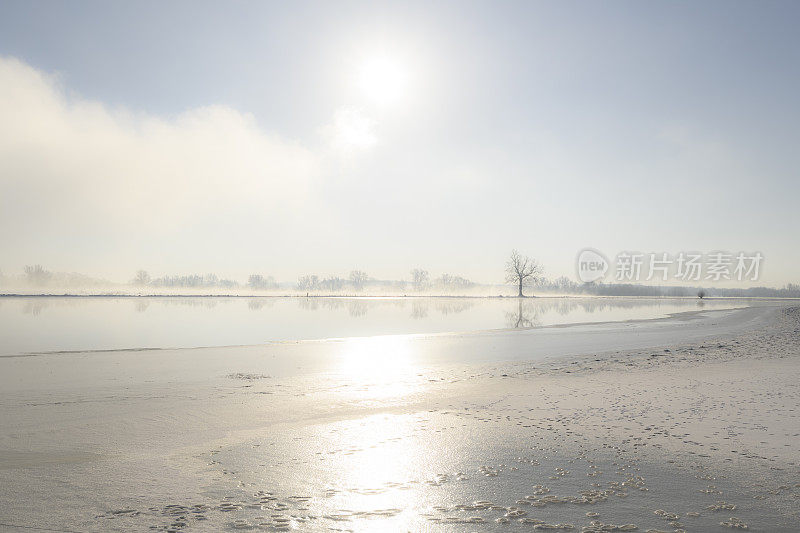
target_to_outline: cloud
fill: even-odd
[[[124,236],[139,235],[156,239],[177,225],[183,228],[207,225],[209,218],[231,222],[227,234],[273,230],[290,225],[302,206],[306,206],[321,164],[315,151],[261,130],[252,116],[225,106],[202,107],[168,118],[118,109],[67,94],[56,77],[42,72],[14,58],[0,57],[0,237],[7,260],[15,252],[58,249],[58,241],[97,238],[114,233]],[[20,256],[19,262],[33,259]]]
[[[67,211],[73,214],[108,217],[108,221],[124,221],[132,214],[147,213],[157,223],[200,216],[211,207],[256,206],[265,210],[282,210],[303,200],[317,169],[318,160],[312,150],[261,131],[252,116],[224,106],[212,106],[191,110],[169,119],[107,107],[99,103],[69,96],[61,89],[56,78],[45,74],[15,59],[0,57],[0,186],[4,229],[20,214],[52,216],[53,212]]]
[[[341,107],[335,112],[332,123],[322,128],[321,133],[336,156],[348,156],[358,151],[372,147],[378,142],[374,129],[377,122],[361,109],[357,107]]]

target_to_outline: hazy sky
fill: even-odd
[[[760,251],[765,255],[763,285],[799,281],[800,105],[800,4],[793,2],[316,2],[3,2],[0,11],[0,270],[13,274],[29,263],[123,280],[142,267],[154,274],[208,272],[239,278],[257,271],[288,281],[303,273],[340,274],[358,267],[379,278],[408,278],[408,269],[420,266],[485,282],[502,281],[504,261],[511,247],[539,258],[548,276],[573,275],[575,255],[587,245],[605,252]]]

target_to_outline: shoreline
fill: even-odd
[[[800,297],[766,296],[706,296],[702,299],[695,296],[643,296],[574,294],[554,295],[549,294],[525,296],[521,298],[517,296],[489,295],[458,295],[436,294],[427,295],[415,294],[392,294],[382,295],[346,294],[338,295],[312,294],[308,295],[296,294],[238,294],[234,293],[214,294],[201,293],[197,294],[187,293],[174,294],[166,293],[144,294],[115,293],[111,294],[103,293],[84,294],[66,293],[45,293],[37,294],[15,293],[0,293],[0,298],[281,298],[326,299],[421,299],[425,298],[440,299],[501,299],[505,300],[564,299],[622,299],[645,300],[685,300],[700,301],[723,300],[790,301],[800,301]]]
[[[446,337],[457,337],[480,336],[507,333],[520,333],[551,329],[564,329],[591,326],[600,326],[616,324],[621,325],[667,321],[685,321],[704,314],[722,313],[746,309],[757,306],[745,305],[744,306],[721,309],[698,309],[665,313],[663,316],[635,319],[586,321],[558,324],[549,324],[515,328],[511,327],[419,333],[400,333],[338,337],[275,340],[259,343],[245,344],[183,346],[139,346],[118,348],[35,351],[12,354],[0,354],[0,358],[38,357],[42,356],[126,352],[221,349],[250,348],[302,344],[334,343],[361,340],[370,338],[427,339]]]
[[[639,319],[611,320],[592,322],[579,322],[563,324],[554,324],[526,327],[485,329],[431,333],[416,333],[361,336],[300,339],[288,340],[278,340],[255,344],[248,344],[172,347],[140,347],[105,349],[73,350],[58,350],[5,355],[0,354],[0,358],[34,357],[38,356],[84,354],[129,352],[223,349],[238,348],[254,348],[288,344],[335,343],[354,341],[375,338],[424,339],[443,337],[467,337],[473,335],[489,335],[497,333],[508,333],[532,331],[546,329],[565,329],[574,327],[593,326],[600,326],[614,324],[620,324],[624,325],[648,322],[676,320],[686,320],[705,313],[720,313],[747,309],[748,306],[723,309],[695,310],[666,313],[665,316]]]
[[[742,327],[754,328],[765,323],[785,306],[751,306],[733,309],[685,311],[651,319],[545,326],[522,329],[502,329],[447,333],[387,335],[326,339],[292,340],[250,345],[179,348],[134,348],[114,350],[83,350],[22,354],[0,356],[0,361],[25,368],[27,360],[40,372],[50,371],[48,375],[41,377],[37,387],[67,383],[71,386],[92,388],[98,385],[90,376],[100,373],[108,383],[114,380],[115,369],[128,367],[138,372],[129,381],[135,384],[138,379],[186,381],[188,377],[205,380],[212,369],[224,367],[227,361],[258,366],[258,373],[283,376],[331,372],[353,350],[400,351],[407,365],[464,364],[498,364],[523,361],[531,362],[594,353],[640,349],[734,334]],[[16,388],[20,385],[0,374],[0,386]],[[88,377],[83,377],[73,364],[79,359]]]

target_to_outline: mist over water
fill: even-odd
[[[258,344],[277,341],[412,334],[428,334],[548,326],[565,324],[659,318],[678,312],[742,307],[751,303],[744,300],[713,300],[700,302],[691,299],[581,298],[494,299],[470,298],[361,298],[248,297],[238,298],[185,297],[0,297],[0,356],[35,352],[147,348],[178,348]]]

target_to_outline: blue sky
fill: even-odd
[[[343,273],[359,267],[378,277],[404,277],[416,265],[488,282],[501,280],[503,260],[512,246],[540,258],[549,276],[572,275],[575,253],[589,245],[605,252],[760,251],[765,255],[763,283],[777,285],[798,280],[797,215],[800,40],[795,30],[800,7],[790,2],[436,2],[218,2],[5,2],[0,6],[1,116],[7,127],[0,146],[0,236],[5,248],[0,268],[13,273],[29,262],[123,279],[140,267],[157,273],[211,271],[238,277],[254,270],[288,280],[304,273]],[[377,105],[359,86],[360,69],[378,55],[402,71],[402,88],[391,105]]]

